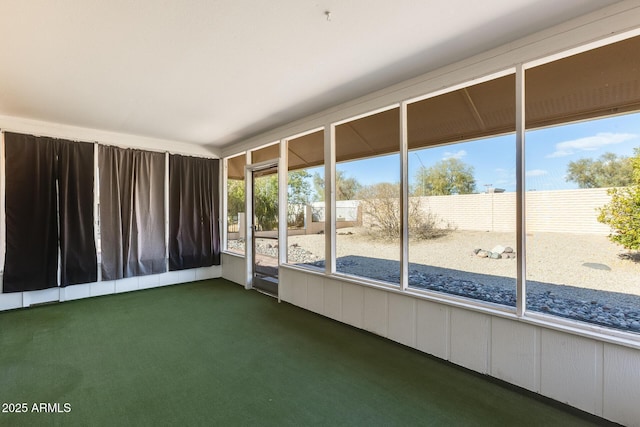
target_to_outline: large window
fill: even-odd
[[[516,80],[516,70],[509,70],[466,86],[414,99],[406,104],[406,117],[399,106],[335,124],[335,159],[325,159],[325,134],[320,130],[287,141],[288,263],[310,267],[324,268],[326,233],[334,227],[335,273],[409,288],[413,291],[433,291],[510,309],[524,307],[530,316],[551,315],[640,334],[640,54],[640,36],[558,59],[523,65],[524,89]],[[324,162],[335,162],[333,225],[325,227],[327,215]],[[278,157],[277,144],[254,152],[254,162]],[[231,209],[232,192],[229,187],[229,227],[237,213]],[[406,154],[406,183],[402,182],[401,170]],[[515,96],[522,89],[524,105],[520,108]],[[522,128],[516,127],[523,108],[525,115]],[[405,127],[407,152],[401,152]],[[406,195],[407,223],[402,221]],[[235,180],[229,167],[229,186]],[[400,274],[403,261],[407,268],[406,274]]]
[[[526,73],[526,151],[527,309],[625,330],[640,332],[640,261],[637,250],[640,221],[640,151],[640,57],[640,38],[637,37],[529,69]]]
[[[324,131],[317,131],[312,133],[289,140],[287,144],[288,156],[287,219],[287,263],[314,268],[324,268],[325,260],[325,207],[324,164]]]
[[[400,279],[400,157],[399,153],[400,123],[399,109],[396,108],[342,124],[336,127],[336,177],[335,181],[336,207],[336,272],[398,284]]]
[[[409,194],[408,202],[409,262],[408,284],[411,288],[432,290],[504,305],[516,306],[516,245],[515,96],[515,80],[513,74],[410,104],[407,108]]]
[[[244,170],[246,163],[246,154],[226,159],[227,171],[227,216],[226,250],[230,252],[241,254],[245,254],[245,235],[246,231],[245,200],[245,189]]]

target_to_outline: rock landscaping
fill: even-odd
[[[636,332],[640,332],[640,306],[621,306],[617,304],[614,308],[608,303],[596,300],[577,300],[563,297],[549,290],[537,291],[533,285],[527,292],[527,306],[529,310],[540,312],[614,328]],[[509,287],[486,285],[467,280],[462,280],[437,274],[429,274],[413,270],[409,274],[409,287],[424,289],[515,307],[516,301],[515,281],[511,279],[505,279],[511,283]],[[398,275],[387,276],[386,280],[396,284],[399,280]]]
[[[640,283],[640,274],[636,270],[640,263],[625,259],[607,246],[606,237],[540,234],[529,239],[529,252],[538,257],[528,261],[527,304],[529,310],[640,334],[640,291],[636,290]],[[458,232],[448,238],[410,246],[411,262],[409,276],[409,287],[433,291],[511,307],[516,306],[515,264],[507,261],[517,257],[512,245],[495,243],[513,241],[508,233],[464,233]],[[352,256],[337,256],[336,267],[338,272],[399,284],[399,261],[385,258],[385,253],[397,254],[397,247],[391,243],[374,248],[370,242],[356,239],[358,234],[339,236],[339,247],[342,253],[348,253]],[[324,242],[321,238],[314,244],[313,236],[302,236],[289,240],[288,261],[295,264],[324,268]],[[276,258],[278,251],[277,245],[258,242],[258,251]],[[229,242],[231,248],[244,250],[244,242]],[[470,250],[469,245],[475,244],[475,248]]]
[[[480,258],[497,259],[515,259],[516,255],[512,247],[506,246],[497,245],[492,250],[486,250],[479,248],[474,249],[473,252],[474,255]]]

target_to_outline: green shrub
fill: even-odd
[[[635,185],[630,187],[609,189],[608,193],[611,197],[611,201],[601,209],[598,217],[598,221],[609,225],[613,231],[609,236],[610,240],[621,245],[627,249],[632,250],[640,250],[640,185]]]
[[[633,167],[633,177],[634,185],[628,187],[611,189],[607,192],[611,197],[611,201],[601,209],[597,220],[610,226],[613,232],[609,235],[610,240],[630,250],[640,250],[640,148],[635,148],[635,155],[631,160]]]

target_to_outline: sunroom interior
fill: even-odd
[[[640,256],[610,241],[612,229],[597,218],[612,197],[639,183],[591,185],[579,183],[573,174],[580,165],[628,160],[640,154],[640,5],[635,0],[613,2],[570,2],[555,11],[549,1],[535,28],[499,32],[470,51],[451,39],[423,47],[418,60],[381,64],[397,73],[360,69],[363,81],[329,82],[316,101],[289,97],[271,107],[264,100],[247,101],[255,86],[247,84],[230,105],[207,111],[210,99],[190,111],[184,103],[161,111],[180,120],[159,122],[135,111],[136,105],[171,104],[170,96],[192,98],[199,88],[189,82],[181,89],[161,86],[177,76],[154,77],[148,87],[163,93],[151,101],[122,97],[124,113],[80,111],[77,105],[56,112],[47,84],[8,71],[13,64],[4,60],[0,77],[17,82],[14,89],[0,89],[1,155],[0,230],[3,288],[0,299],[0,328],[12,328],[1,316],[47,304],[221,278],[280,306],[293,306],[462,368],[595,417],[589,420],[640,426]],[[94,186],[67,186],[63,151],[80,143],[91,158],[83,174],[71,178]],[[473,178],[444,192],[425,176],[440,165],[464,167]],[[275,82],[284,95],[302,80],[316,86],[323,75],[292,60],[287,80]],[[330,4],[312,7],[325,26],[346,24],[353,9]],[[28,42],[10,40],[11,14],[3,14],[2,45],[14,61],[24,59]],[[226,125],[207,115],[239,112],[245,108],[256,116]],[[54,166],[48,192],[37,186],[43,157]],[[536,2],[523,0],[513,15],[524,23]],[[45,214],[32,216],[33,200],[50,197]],[[13,4],[14,16],[39,16],[36,9]],[[233,44],[247,41],[233,32],[224,51],[232,60]],[[67,218],[65,201],[69,198],[84,206]],[[131,89],[142,82],[110,82],[105,86]],[[394,13],[377,3],[370,19]],[[458,13],[472,2],[460,0],[445,13]],[[177,8],[167,22],[185,24],[177,16],[185,12]],[[494,21],[508,26],[509,15],[493,14]],[[70,85],[69,97],[91,96]],[[193,126],[181,132],[168,131],[167,125]],[[413,14],[439,9],[433,1]],[[66,235],[81,220],[83,233]],[[277,6],[288,20],[297,12]],[[408,19],[409,1],[399,16]],[[458,50],[443,55],[446,43]],[[108,61],[122,60],[111,49]],[[271,71],[261,84],[270,86]]]

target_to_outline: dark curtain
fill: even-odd
[[[92,282],[97,282],[97,262],[94,229],[94,144],[64,141],[59,141],[58,154],[59,172],[58,176],[59,196],[60,251],[61,257],[61,286]]]
[[[58,238],[60,238],[61,266],[61,286],[96,281],[97,269],[93,222],[93,183],[94,177],[93,144],[74,142],[5,132],[6,214],[6,251],[3,292],[14,292],[45,289],[57,286],[58,251]]]
[[[173,271],[215,265],[220,265],[219,212],[218,202],[219,198],[219,160],[198,158],[175,155],[171,155],[169,161],[169,269]]]
[[[164,193],[165,181],[165,154],[106,146],[99,146],[101,243],[103,281],[166,272],[165,217]]]

